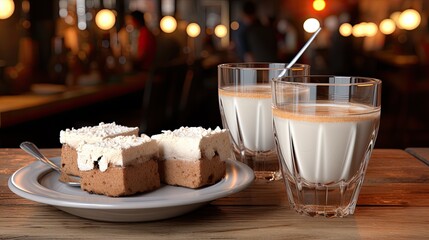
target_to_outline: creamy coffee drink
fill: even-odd
[[[301,75],[309,73],[310,66],[302,64],[294,64],[291,68],[286,68],[288,64],[280,63],[229,63],[218,65],[218,84],[219,106],[222,119],[223,127],[229,130],[231,139],[233,143],[235,158],[251,167],[254,171],[256,179],[272,181],[273,180],[278,180],[282,178],[277,154],[274,142],[274,137],[272,125],[272,116],[271,81],[282,73],[286,76],[293,75]]]
[[[229,129],[234,142],[238,145],[241,141],[249,151],[269,151],[274,149],[274,140],[272,128],[271,92],[269,84],[260,84],[258,85],[247,85],[227,87],[219,90],[219,96],[220,106],[223,110],[221,112],[226,123],[225,127]]]
[[[357,177],[367,158],[366,154],[370,153],[375,141],[379,125],[380,109],[351,103],[337,104],[326,102],[320,102],[313,104],[301,104],[294,107],[293,111],[278,106],[273,108],[273,118],[276,137],[278,144],[278,152],[286,165],[289,171],[297,171],[304,182],[322,184],[334,184],[340,182],[348,182]]]
[[[381,81],[373,78],[338,76],[318,76],[296,76],[279,78],[272,81],[273,119],[273,128],[276,147],[290,205],[299,213],[311,216],[338,217],[344,217],[354,213],[360,190],[363,183],[368,163],[375,144],[379,126],[381,107]],[[301,90],[305,90],[305,94],[301,94]]]

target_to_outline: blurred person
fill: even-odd
[[[251,62],[276,62],[278,59],[278,51],[276,31],[272,26],[267,26],[262,24],[256,13],[256,5],[251,1],[246,1],[242,7],[242,24],[237,35],[237,51],[242,61]]]
[[[134,64],[134,68],[142,70],[148,70],[152,68],[153,64],[156,54],[156,42],[154,34],[150,31],[146,25],[144,17],[144,13],[140,11],[134,11],[130,13],[131,19],[131,23],[135,29],[134,30],[138,34],[137,38],[137,42],[136,49],[131,49],[131,54]]]

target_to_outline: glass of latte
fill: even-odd
[[[272,83],[272,101],[273,127],[276,146],[290,204],[299,213],[311,216],[343,217],[354,213],[359,194],[378,132],[381,107],[381,81],[377,79],[360,77],[318,76],[293,76],[274,79]]]
[[[231,64],[222,64],[218,66],[218,83],[219,105],[222,119],[223,127],[228,129],[233,143],[233,147],[236,159],[250,166],[253,170],[257,179],[273,180],[277,180],[282,178],[279,166],[279,162],[275,148],[272,124],[271,95],[271,88],[270,81],[281,73],[286,76],[303,75],[309,74],[311,66],[302,64],[295,64],[290,68],[286,68],[287,64],[281,63],[233,63]]]

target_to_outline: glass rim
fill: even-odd
[[[275,62],[238,62],[234,63],[223,63],[218,65],[218,68],[224,69],[237,70],[277,70],[290,69],[300,67],[305,67],[310,68],[311,66],[307,64],[297,63],[293,64],[290,68],[285,67],[289,64],[287,63]],[[285,65],[282,67],[269,67],[270,64],[277,65]],[[256,65],[267,65],[266,67],[258,66]]]
[[[364,86],[368,85],[372,86],[377,85],[381,85],[382,81],[380,79],[372,77],[351,76],[335,75],[297,75],[293,76],[290,76],[276,77],[271,80],[275,83],[291,85],[300,85],[305,86],[303,85],[314,86],[358,86],[362,85]],[[366,80],[362,82],[350,83],[337,83],[317,82],[292,82],[283,80],[281,79],[303,78],[324,78],[328,79],[333,77],[334,78],[349,78]]]

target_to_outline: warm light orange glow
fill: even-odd
[[[240,26],[240,24],[236,21],[232,21],[234,22],[231,22],[230,26],[232,30],[238,30]]]
[[[320,11],[324,10],[326,6],[326,2],[323,0],[314,0],[313,3],[313,7],[316,11]]]
[[[376,24],[371,22],[369,22],[365,24],[365,36],[370,37],[372,37],[376,35],[378,31],[378,28]]]
[[[187,26],[186,31],[188,35],[188,36],[192,37],[196,37],[200,34],[201,30],[200,26],[196,23],[191,23]]]
[[[360,23],[355,25],[354,25],[352,29],[352,33],[354,37],[364,37],[365,35],[365,24],[367,23]]]
[[[399,28],[399,17],[401,13],[402,12],[397,11],[395,12],[394,12],[390,15],[390,19],[392,19]]]
[[[400,14],[398,21],[400,28],[407,30],[412,30],[416,28],[420,25],[421,19],[421,17],[417,10],[411,9],[407,9]]]
[[[13,0],[0,0],[0,19],[6,19],[8,18],[13,14],[15,7]]]
[[[220,38],[222,38],[226,36],[228,31],[227,30],[226,26],[222,25],[217,25],[214,30],[215,35]]]
[[[379,27],[380,31],[384,34],[387,35],[391,34],[395,31],[396,27],[394,20],[390,19],[385,19],[380,23]]]
[[[208,35],[212,35],[213,33],[213,29],[209,27],[207,27],[205,31],[206,34]]]
[[[352,33],[352,25],[348,23],[344,23],[340,25],[339,30],[340,34],[344,37],[347,37],[351,35]]]
[[[96,15],[95,20],[96,24],[100,29],[104,30],[108,30],[112,28],[115,24],[116,21],[114,12],[113,11],[106,9],[101,9]]]
[[[175,18],[171,16],[166,16],[162,18],[160,22],[160,27],[163,32],[167,33],[171,33],[175,31],[177,27],[177,22]]]

